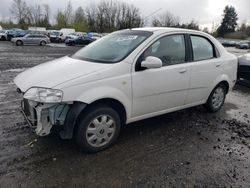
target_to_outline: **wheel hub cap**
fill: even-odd
[[[224,90],[220,87],[218,87],[214,92],[212,99],[212,104],[215,109],[219,108],[222,104],[224,99]]]
[[[111,116],[107,115],[102,115],[93,119],[88,126],[86,132],[86,136],[88,144],[89,144],[93,147],[100,147],[105,145],[109,143],[113,137],[115,132],[116,126],[114,119]]]

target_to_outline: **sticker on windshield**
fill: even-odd
[[[135,35],[124,35],[126,36],[118,37],[116,40],[117,42],[130,40],[134,40],[139,36]]]

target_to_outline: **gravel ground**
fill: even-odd
[[[17,47],[7,42],[0,42],[0,187],[103,187],[157,187],[250,187],[250,88],[248,84],[238,85],[228,95],[224,106],[220,112],[213,114],[209,113],[201,106],[134,123],[125,127],[117,143],[111,148],[96,154],[88,154],[78,151],[73,141],[61,140],[57,134],[42,138],[36,136],[28,126],[18,109],[21,99],[15,90],[15,86],[12,80],[19,73],[27,68],[74,52],[80,47],[70,47],[48,46],[44,47],[34,46]]]

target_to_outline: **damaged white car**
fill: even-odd
[[[205,104],[209,111],[214,112],[218,111],[223,104],[227,93],[235,85],[237,69],[237,58],[226,51],[218,41],[211,36],[202,32],[171,28],[139,28],[119,31],[108,35],[83,48],[74,54],[32,68],[18,75],[14,81],[17,86],[17,91],[23,95],[22,111],[30,126],[35,127],[36,133],[41,136],[49,135],[53,126],[59,127],[61,138],[66,139],[74,138],[79,146],[85,151],[92,152],[103,150],[115,142],[123,125],[140,120],[198,105]]]

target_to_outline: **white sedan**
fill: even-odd
[[[30,125],[36,128],[36,133],[41,136],[48,135],[54,125],[61,128],[60,136],[64,139],[74,138],[76,142],[84,151],[95,152],[105,149],[115,142],[120,132],[122,126],[129,123],[175,111],[203,104],[212,112],[218,111],[223,105],[226,95],[233,87],[237,78],[237,58],[226,51],[222,45],[213,37],[203,32],[172,28],[138,28],[118,31],[110,34],[94,42],[72,55],[39,65],[24,72],[17,76],[14,81],[18,88],[18,92],[23,94],[22,112]]]

